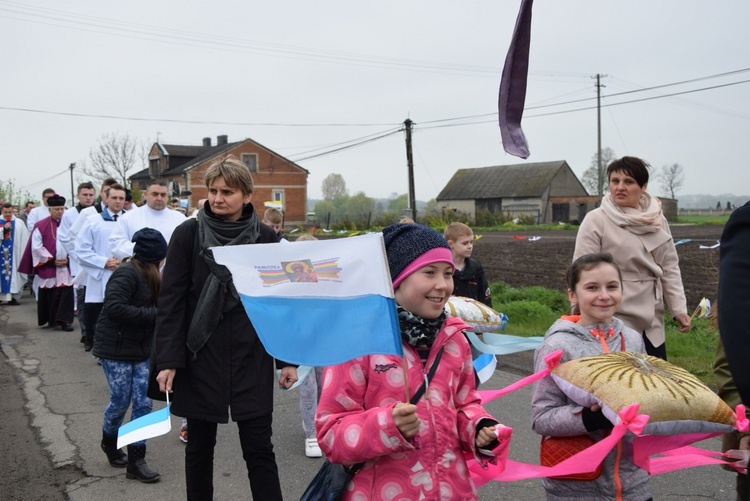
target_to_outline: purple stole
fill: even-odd
[[[54,257],[46,264],[42,264],[36,268],[33,267],[32,253],[31,249],[33,238],[33,230],[32,233],[32,238],[29,239],[22,258],[18,267],[19,272],[27,274],[35,274],[44,279],[56,278],[56,267],[54,264]],[[35,224],[34,230],[38,229],[42,236],[43,246],[54,256],[56,256],[57,248],[55,235],[60,223],[55,221],[51,216],[41,220]],[[54,225],[54,235],[53,232],[53,223]]]

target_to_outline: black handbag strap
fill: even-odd
[[[427,375],[427,381],[424,382],[410,400],[410,403],[414,405],[419,401],[425,392],[428,384],[431,382],[434,375],[436,371],[443,353],[444,349],[444,344],[438,352],[432,365]]]

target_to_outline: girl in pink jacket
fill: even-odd
[[[469,327],[457,318],[446,318],[443,308],[453,289],[452,273],[454,269],[450,247],[442,235],[427,227],[414,224],[395,224],[383,230],[388,261],[393,283],[402,337],[404,356],[376,355],[362,357],[325,369],[322,393],[316,416],[316,427],[319,445],[331,462],[348,465],[364,463],[345,490],[343,498],[355,500],[456,500],[477,499],[477,492],[470,478],[465,456],[472,457],[483,465],[506,455],[512,429],[501,425],[481,406],[475,383],[470,346],[462,332]],[[422,398],[414,405],[407,402],[424,382],[441,349],[437,368]]]

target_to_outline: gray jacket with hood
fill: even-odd
[[[558,501],[577,500],[615,500],[617,496],[615,478],[618,474],[622,487],[622,499],[628,501],[644,501],[651,498],[647,472],[637,467],[633,462],[632,445],[633,435],[629,433],[622,440],[623,445],[619,471],[615,473],[616,447],[605,459],[601,476],[594,481],[566,481],[543,478],[542,483],[546,491],[548,500]],[[535,351],[535,372],[546,368],[545,356],[560,349],[563,353],[561,363],[580,358],[603,354],[604,350],[599,340],[590,333],[591,328],[601,328],[606,332],[611,326],[614,334],[606,340],[610,352],[620,352],[623,339],[626,352],[645,353],[644,341],[641,334],[627,327],[616,317],[610,325],[581,326],[564,317],[555,322],[546,333],[544,341]],[[589,434],[596,442],[605,436],[602,430],[588,433],[583,423],[582,415],[583,407],[568,399],[550,376],[535,383],[532,401],[532,430],[542,436],[572,436]]]

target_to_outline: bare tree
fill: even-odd
[[[101,181],[109,177],[114,178],[124,186],[128,188],[128,173],[135,168],[145,168],[145,162],[147,155],[146,147],[143,142],[127,134],[108,133],[102,136],[96,146],[90,149],[89,157],[91,165],[84,164],[82,168],[83,172],[97,180]]]
[[[29,192],[17,186],[15,179],[10,178],[8,179],[0,179],[0,199],[5,203],[9,203],[21,206],[26,202],[34,200]]]
[[[597,187],[599,178],[597,169],[598,163],[598,153],[594,153],[589,167],[583,174],[581,178],[581,182],[589,194],[593,195],[597,195],[598,191]],[[616,157],[614,152],[611,148],[607,147],[602,149],[602,160],[601,164],[602,168],[602,193],[605,194],[608,192],[608,181],[606,175],[606,168]]]
[[[343,176],[337,173],[332,173],[323,180],[321,188],[324,200],[328,201],[332,201],[338,197],[347,194],[346,184]]]
[[[684,169],[678,162],[671,165],[665,165],[657,175],[657,177],[664,191],[669,193],[671,198],[675,199],[675,192],[679,190],[684,185],[685,179],[685,174]]]

